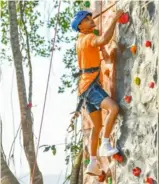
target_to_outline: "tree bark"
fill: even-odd
[[[4,158],[4,156],[2,152],[2,148],[1,151],[1,184],[20,184],[16,178],[10,170]]]
[[[16,6],[16,2],[14,1],[8,1],[9,16],[10,22],[10,38],[12,50],[13,57],[14,61],[14,65],[16,70],[16,77],[17,81],[18,93],[20,107],[21,117],[21,121],[23,137],[23,144],[26,157],[29,165],[31,178],[33,178],[32,183],[33,184],[43,184],[43,178],[41,173],[38,167],[36,160],[35,148],[34,146],[33,131],[32,124],[31,111],[27,106],[27,99],[25,82],[23,69],[22,60],[22,54],[20,50],[19,41],[18,26],[17,21]],[[34,168],[34,163],[35,165],[35,171]],[[34,176],[31,175],[34,173]]]
[[[0,117],[0,136],[1,134],[0,141],[0,150],[1,154],[0,158],[1,158],[0,162],[1,166],[0,164],[1,172],[1,176],[0,174],[1,178],[1,184],[20,184],[9,168],[6,162],[3,149],[2,144],[2,122]]]
[[[81,160],[81,162],[80,169],[78,177],[78,184],[83,184],[83,164]]]
[[[75,161],[75,163],[72,169],[72,172],[70,180],[70,184],[78,184],[79,175],[80,171],[81,162],[82,162],[83,151],[81,151],[77,157]]]

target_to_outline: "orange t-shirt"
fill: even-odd
[[[76,47],[78,59],[78,65],[80,69],[85,69],[95,67],[99,67],[101,63],[100,58],[100,54],[99,47],[92,47],[91,44],[92,40],[96,37],[96,35],[92,33],[88,34],[84,34],[80,33],[77,42]],[[78,86],[78,95],[80,95],[87,90],[89,86],[96,77],[97,76],[99,71],[91,73],[83,73],[80,77],[80,78]]]

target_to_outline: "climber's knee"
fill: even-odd
[[[101,109],[102,108],[109,111],[111,113],[115,115],[118,114],[119,110],[119,107],[116,102],[109,97],[107,97],[102,101],[101,105]]]
[[[117,104],[113,104],[109,110],[111,113],[116,115],[117,113],[118,115],[119,110],[119,106]]]

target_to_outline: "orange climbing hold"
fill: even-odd
[[[121,24],[125,24],[129,22],[129,17],[128,13],[123,13],[119,19],[118,22]]]
[[[124,98],[125,102],[130,103],[132,98],[131,96],[124,96]]]
[[[152,178],[148,177],[145,179],[145,183],[148,184],[153,184],[154,182],[154,180]]]
[[[137,177],[139,177],[141,173],[141,169],[139,167],[135,167],[133,170],[133,175]]]
[[[145,44],[146,47],[151,47],[151,41],[146,41]]]
[[[137,49],[136,45],[133,45],[130,49],[130,51],[133,52],[131,53],[135,55],[137,50]]]
[[[151,82],[148,84],[149,88],[154,88],[155,84],[154,82]]]

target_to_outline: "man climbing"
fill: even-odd
[[[109,112],[107,116],[104,128],[103,136],[101,145],[99,151],[99,156],[111,156],[117,153],[118,151],[117,149],[112,147],[109,140],[109,137],[115,123],[116,118],[118,114],[119,108],[115,101],[110,98],[107,93],[103,90],[99,81],[100,67],[101,62],[100,59],[100,50],[104,45],[108,44],[112,37],[115,29],[116,23],[120,16],[121,16],[124,11],[120,10],[113,14],[111,18],[110,24],[105,28],[103,33],[101,36],[97,36],[92,32],[96,26],[92,17],[92,13],[87,11],[80,11],[76,13],[71,23],[72,28],[76,31],[80,33],[77,42],[76,47],[78,59],[78,63],[81,73],[79,82],[78,87],[78,92],[80,101],[76,110],[78,112],[83,104],[85,104],[87,110],[94,127],[92,129],[90,137],[90,151],[89,149],[90,157],[90,162],[87,168],[86,173],[94,175],[101,175],[101,171],[99,167],[96,159],[99,136],[102,126],[102,118],[101,109],[105,109]]]

